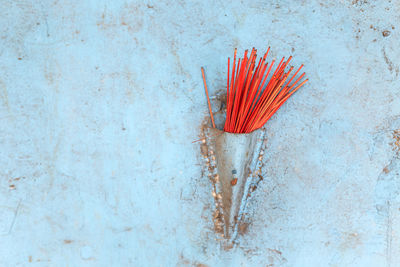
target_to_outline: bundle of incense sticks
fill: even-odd
[[[227,87],[226,119],[224,127],[224,132],[237,133],[249,133],[262,127],[284,103],[290,96],[308,81],[308,79],[300,82],[306,73],[302,73],[296,80],[295,78],[303,66],[302,64],[297,71],[288,79],[293,70],[291,66],[287,72],[286,68],[292,58],[291,55],[286,61],[284,56],[272,73],[271,71],[275,63],[273,59],[270,65],[266,60],[270,49],[269,47],[263,57],[256,63],[257,55],[257,50],[253,48],[249,54],[247,49],[243,57],[237,60],[237,49],[235,49],[233,63],[231,68],[230,58],[228,58]],[[204,75],[204,70],[202,69],[204,83],[209,105],[210,113],[214,129],[215,127]]]

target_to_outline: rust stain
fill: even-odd
[[[389,71],[391,72],[395,71],[396,75],[396,77],[397,77],[400,71],[398,66],[395,66],[393,62],[391,61],[387,55],[387,54],[384,47],[383,46],[382,51],[385,63],[387,64],[388,68]]]
[[[208,148],[206,144],[201,144],[200,149],[201,147],[201,154],[204,156],[208,155]]]
[[[181,254],[179,257],[180,258],[178,263],[177,266],[186,266],[203,267],[209,267],[209,266],[203,263],[201,263],[197,261],[188,259]]]
[[[392,131],[392,136],[394,140],[391,144],[393,146],[393,150],[397,152],[398,154],[400,151],[400,129],[399,129]]]
[[[342,250],[353,249],[361,245],[362,243],[362,241],[361,236],[357,233],[344,233],[343,236],[343,241],[340,247]]]
[[[268,250],[279,255],[282,255],[282,252],[276,249],[272,249],[268,248]]]
[[[382,33],[383,37],[387,37],[392,33],[388,30],[386,30],[382,31]]]
[[[235,178],[231,180],[231,185],[234,186],[237,184],[238,178]]]
[[[100,20],[97,23],[98,28],[107,33],[111,37],[115,37],[115,30],[119,28],[122,29],[127,29],[129,33],[133,34],[140,31],[143,27],[143,12],[140,5],[136,4],[125,4],[121,10],[121,11],[116,14],[109,12],[108,14],[106,10],[102,13]]]
[[[74,241],[72,240],[67,239],[63,241],[65,245],[66,244],[70,244]]]
[[[203,158],[203,167],[202,174],[207,176],[211,182],[212,188],[212,195],[214,199],[215,207],[213,211],[213,216],[214,232],[222,236],[223,236],[224,232],[224,225],[222,211],[222,204],[220,200],[221,196],[217,191],[218,175],[216,172],[216,167],[214,153],[213,148],[210,143],[210,129],[208,125],[210,125],[209,116],[206,116],[201,126],[199,136],[201,141],[200,148],[200,152]]]
[[[360,6],[369,2],[366,0],[353,0],[352,3],[352,5],[356,5]]]
[[[387,166],[383,168],[383,172],[387,174],[388,172],[389,174],[389,168],[388,170]]]
[[[245,222],[241,221],[239,224],[238,230],[238,234],[243,235],[247,234],[249,230],[250,223],[249,222]]]
[[[46,60],[46,62],[44,68],[44,75],[49,85],[53,85],[56,91],[57,93],[58,91],[59,81],[61,80],[62,76],[60,65],[58,63],[54,58],[50,57],[49,56]]]

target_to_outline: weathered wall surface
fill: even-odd
[[[397,154],[400,123],[400,84],[399,79],[400,1],[345,0],[329,1],[189,1],[2,1],[0,14],[0,266],[397,266],[400,261],[400,158]],[[249,202],[250,220],[237,248],[227,251],[220,248],[213,230],[211,184],[202,174],[200,147],[192,142],[198,138],[202,120],[208,115],[199,66],[205,67],[210,90],[213,95],[225,86],[226,60],[237,46],[240,52],[253,46],[261,50],[271,45],[273,58],[293,54],[295,66],[304,63],[309,83],[294,95],[268,123],[264,178]]]

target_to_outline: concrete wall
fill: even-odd
[[[400,2],[363,0],[308,1],[77,1],[59,0],[53,1],[1,0],[0,17],[0,266],[354,266],[400,266],[400,163],[399,148],[400,108],[399,58]],[[236,46],[240,53],[254,46],[261,51],[271,46],[273,57],[293,55],[293,65],[304,63],[309,83],[294,95],[266,125],[267,146],[263,181],[250,200],[248,226],[237,247],[227,251],[220,247],[213,229],[211,184],[202,174],[202,159],[198,142],[201,123],[208,113],[199,67],[204,67],[212,96],[225,87],[226,61]]]

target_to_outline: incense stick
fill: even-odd
[[[202,66],[201,68],[202,76],[204,84],[206,94],[208,103],[209,110],[212,123],[213,128],[217,128],[215,126],[214,119],[213,115],[210,101],[208,91],[206,82],[205,77],[204,70]]]
[[[234,58],[231,69],[230,64],[230,58],[228,58],[226,119],[224,127],[224,131],[234,133],[249,133],[262,127],[284,103],[296,91],[309,80],[300,81],[305,75],[305,73],[301,74],[291,85],[292,81],[297,75],[303,66],[302,64],[292,77],[287,81],[294,67],[290,67],[288,71],[285,71],[293,57],[290,56],[287,60],[283,57],[269,79],[268,79],[275,61],[273,59],[270,65],[266,60],[270,49],[269,47],[263,57],[259,59],[259,61],[256,65],[257,54],[257,50],[253,48],[248,57],[248,50],[244,51],[244,56],[236,61],[236,55],[237,51],[235,48]],[[202,75],[205,83],[204,74]]]

